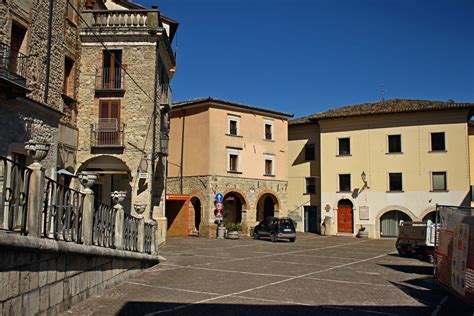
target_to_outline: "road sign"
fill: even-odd
[[[221,212],[220,211],[217,211],[216,215],[215,213],[215,217],[218,219],[221,219],[223,216]]]
[[[215,205],[215,209],[219,211],[223,210],[224,206],[222,202],[216,202]]]
[[[218,202],[223,202],[223,198],[224,198],[222,194],[221,193],[217,193],[215,197],[215,200]]]

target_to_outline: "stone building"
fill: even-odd
[[[0,155],[5,156],[22,164],[31,163],[24,150],[25,142],[47,143],[50,147],[49,153],[43,163],[49,176],[62,178],[64,169],[73,169],[77,139],[77,131],[75,119],[76,107],[75,99],[77,82],[77,75],[75,63],[79,60],[80,50],[76,18],[71,7],[66,5],[67,1],[57,1],[41,0],[37,1],[15,0],[0,1]]]
[[[79,109],[77,117],[79,135],[76,171],[92,171],[98,173],[99,178],[94,190],[97,200],[109,204],[111,199],[110,193],[114,191],[127,191],[124,203],[125,210],[135,215],[142,214],[147,219],[153,218],[158,221],[159,241],[165,241],[166,221],[162,206],[165,177],[164,168],[167,152],[167,113],[171,96],[169,84],[175,70],[175,57],[171,44],[178,26],[177,22],[162,15],[156,6],[148,9],[131,1],[87,1],[86,9],[81,12],[82,19],[78,22],[81,44],[81,58],[79,62],[79,88],[77,94]]]
[[[244,232],[267,216],[287,216],[287,126],[289,114],[211,98],[205,98],[175,103],[171,111],[170,150],[168,165],[167,195],[170,199],[166,209],[166,216],[168,220],[168,231],[169,235],[182,236],[193,232],[205,237],[216,237],[214,206],[216,193],[222,193],[224,197],[223,223],[242,223]],[[171,200],[174,195],[186,195],[184,203],[188,203],[189,207],[182,207]]]
[[[289,171],[292,176],[289,186],[289,199],[290,209],[299,206],[301,216],[315,216],[318,226],[324,221],[325,234],[355,236],[363,226],[372,238],[398,236],[398,223],[403,220],[419,221],[434,220],[436,204],[470,206],[470,187],[472,176],[470,172],[470,155],[472,140],[468,140],[469,130],[468,123],[474,107],[474,103],[463,103],[400,99],[354,105],[338,108],[293,121],[290,125],[289,136]],[[301,156],[312,143],[315,153],[311,160]],[[316,214],[305,214],[304,207],[314,206]],[[308,179],[314,179],[313,186],[308,186]]]

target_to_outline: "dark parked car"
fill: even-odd
[[[295,226],[293,222],[290,218],[267,217],[266,219],[255,227],[253,232],[253,236],[255,239],[259,239],[262,237],[270,237],[272,242],[276,242],[280,238],[289,239],[290,242],[294,242],[296,239],[296,235]]]

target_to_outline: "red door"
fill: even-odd
[[[350,206],[338,206],[337,214],[338,228],[338,232],[348,233],[352,233],[353,231],[353,220],[352,207]]]

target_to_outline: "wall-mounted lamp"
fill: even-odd
[[[365,187],[369,189],[371,187],[369,187],[366,179],[366,175],[364,171],[361,173],[361,178],[364,183],[364,187]]]

